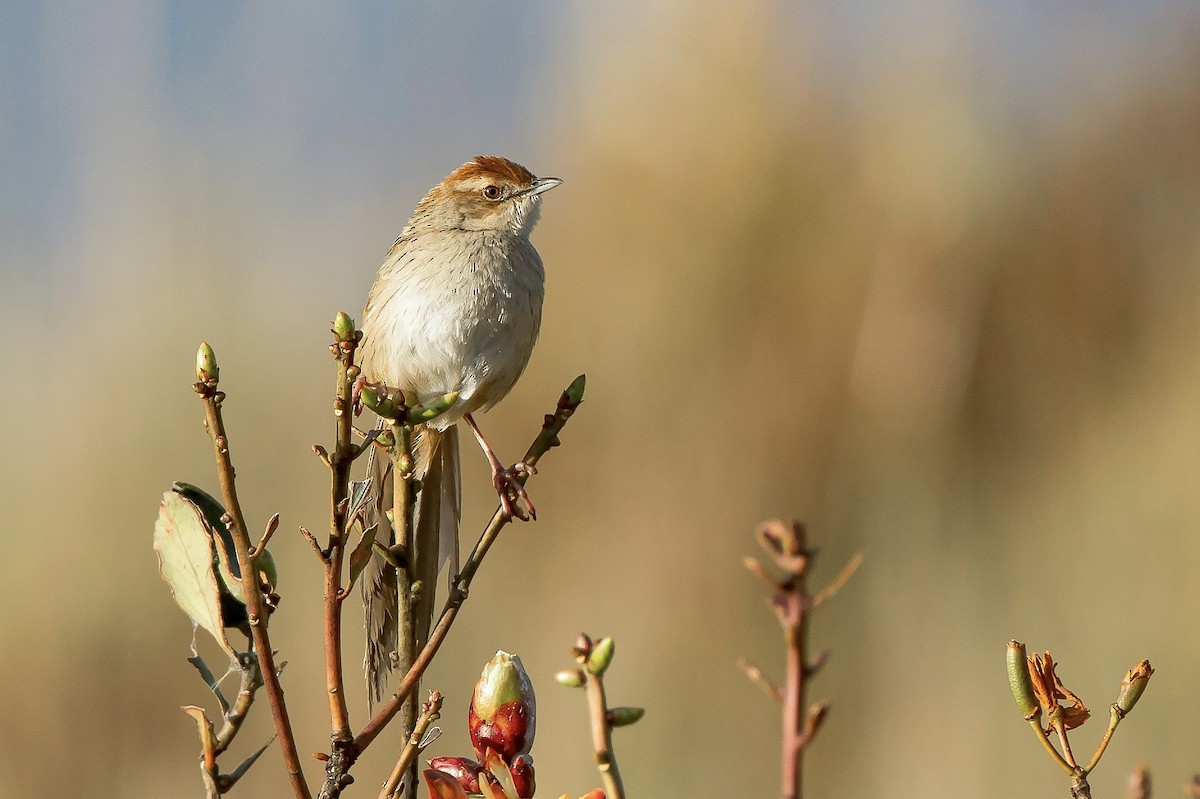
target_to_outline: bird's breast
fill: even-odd
[[[363,326],[362,366],[367,378],[415,393],[423,400],[453,391],[460,392],[459,406],[444,420],[449,424],[465,413],[490,406],[506,395],[527,364],[540,326],[544,279],[541,261],[531,244],[525,238],[450,231],[438,235],[426,234],[400,240],[384,264],[368,299]]]

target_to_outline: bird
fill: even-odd
[[[492,408],[510,392],[528,363],[539,333],[544,295],[545,268],[529,237],[540,217],[542,194],[563,182],[558,177],[538,177],[516,162],[493,154],[469,159],[426,193],[380,267],[364,307],[359,362],[363,381],[401,393],[409,405],[425,403],[456,391],[457,399],[445,413],[414,429],[414,476],[421,486],[416,500],[412,558],[423,586],[413,610],[418,651],[427,639],[433,612],[433,587],[442,565],[449,560],[451,579],[457,571],[457,542],[461,502],[458,421],[466,422],[488,460],[494,486],[505,514],[522,519],[536,518],[536,510],[518,479],[523,463],[506,469],[480,429],[473,415]],[[376,552],[362,575],[367,634],[365,667],[371,704],[383,697],[397,644],[398,593],[396,567]],[[373,458],[366,524],[378,524],[375,540],[386,548],[397,543],[385,512],[393,506],[387,458]]]

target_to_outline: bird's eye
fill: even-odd
[[[502,194],[500,187],[493,185],[487,185],[482,191],[482,195],[489,200],[498,200]]]

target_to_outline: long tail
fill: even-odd
[[[415,475],[421,485],[416,501],[412,558],[414,579],[423,583],[414,607],[414,633],[418,652],[428,638],[435,602],[437,575],[444,564],[450,560],[450,579],[458,572],[458,532],[461,502],[457,428],[453,426],[443,432],[419,427],[414,441]],[[397,570],[376,553],[362,574],[361,583],[365,609],[366,649],[364,662],[370,703],[374,704],[384,697],[398,643],[399,595]],[[386,457],[374,456],[369,467],[371,491],[365,514],[366,526],[378,525],[375,540],[388,548],[396,543],[394,530],[386,515],[394,506],[391,463]]]

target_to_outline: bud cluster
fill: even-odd
[[[507,799],[529,799],[534,795],[535,785],[533,761],[531,754],[536,725],[536,702],[532,683],[518,656],[499,651],[485,666],[475,686],[468,712],[469,731],[476,757],[439,757],[428,761],[431,769],[451,776],[466,794],[509,795]],[[480,784],[486,780],[487,788]]]

